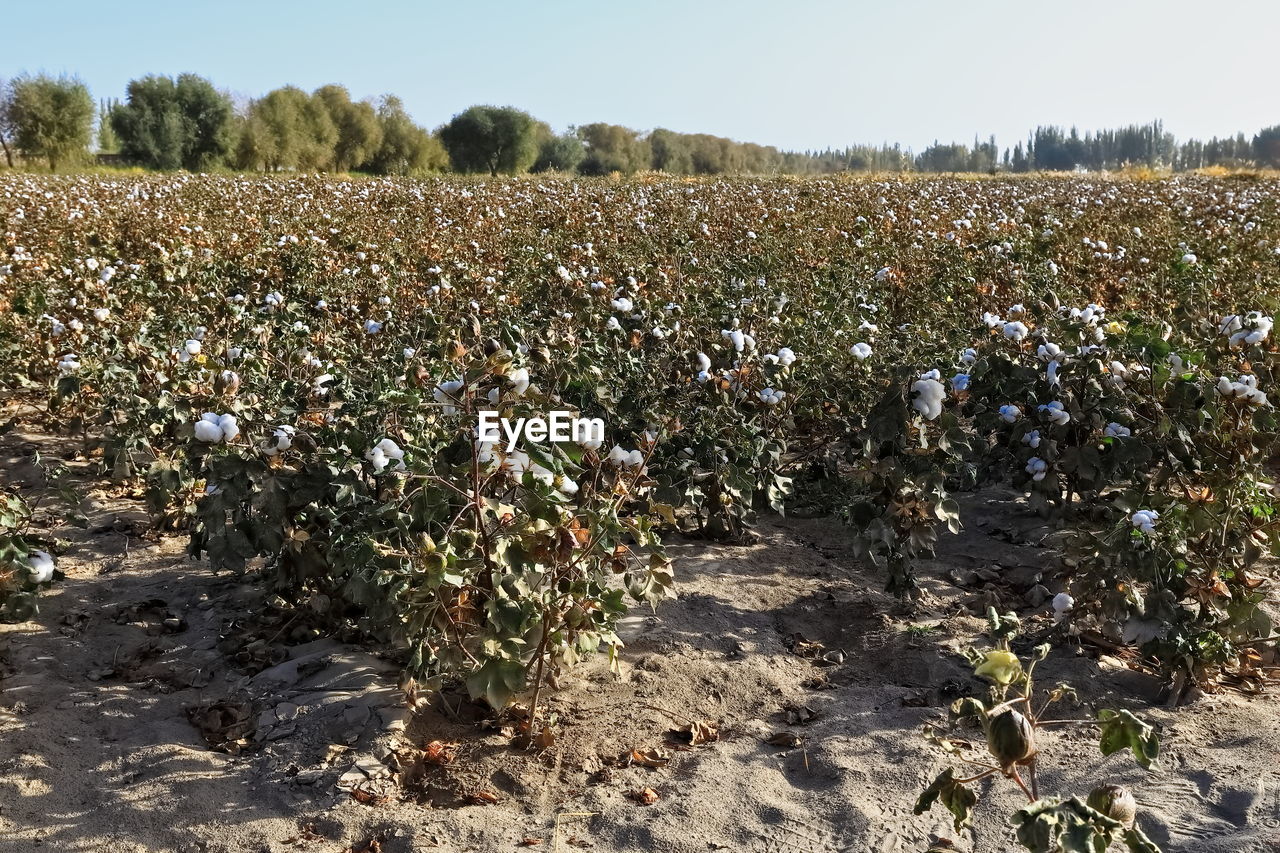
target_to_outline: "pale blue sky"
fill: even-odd
[[[433,128],[472,103],[514,104],[559,128],[594,121],[717,134],[792,149],[835,147],[857,142],[899,141],[917,150],[935,139],[965,141],[994,131],[1001,146],[1011,145],[1038,123],[1077,124],[1082,130],[1160,119],[1180,138],[1252,132],[1280,121],[1280,6],[1276,0],[973,0],[969,2],[829,0],[632,0],[526,0],[522,2],[246,2],[242,1],[9,2],[3,14],[0,77],[24,71],[76,72],[98,97],[122,96],[128,79],[148,73],[197,72],[241,96],[255,96],[282,84],[311,88],[341,82],[357,97],[396,92],[419,122]]]

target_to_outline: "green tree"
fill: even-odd
[[[1254,136],[1252,142],[1253,155],[1259,165],[1274,168],[1280,168],[1280,125],[1263,129]]]
[[[586,148],[586,156],[579,168],[585,174],[601,175],[616,171],[628,174],[648,167],[650,159],[649,142],[641,138],[637,132],[625,127],[603,123],[594,123],[579,127],[578,134]]]
[[[468,173],[485,172],[495,176],[501,173],[514,174],[526,171],[533,165],[538,156],[537,123],[529,114],[511,107],[473,106],[455,117],[440,130],[440,136],[455,170]]]
[[[16,146],[25,156],[47,158],[51,170],[56,170],[59,164],[86,155],[91,138],[95,109],[88,89],[78,78],[65,76],[56,78],[42,74],[34,76],[24,75],[13,80],[10,86],[10,100],[7,112]]]
[[[97,127],[97,152],[105,154],[118,154],[120,150],[120,141],[112,126],[112,113],[121,107],[117,99],[101,99],[98,106]]]
[[[580,139],[572,132],[561,135],[556,135],[549,132],[540,141],[538,155],[532,168],[533,172],[557,171],[570,172],[576,170],[586,155],[585,149]]]
[[[175,79],[157,74],[131,81],[127,89],[127,102],[111,110],[111,128],[120,142],[120,152],[127,160],[150,168],[168,170],[184,168],[194,171],[207,169],[224,161],[231,149],[233,112],[229,98],[216,90],[208,80],[193,74],[184,74]]]
[[[651,152],[651,165],[653,169],[673,174],[690,174],[694,171],[692,156],[689,146],[683,135],[663,128],[657,128],[650,133],[649,140]]]
[[[13,89],[4,80],[0,78],[0,147],[3,151],[8,167],[13,168],[15,164],[11,142],[14,130],[11,118],[11,108],[13,97]]]
[[[378,152],[383,140],[383,126],[373,105],[367,101],[353,102],[347,89],[339,85],[327,85],[317,90],[314,95],[324,106],[337,132],[337,139],[334,147],[332,167],[335,171],[344,172],[349,171],[367,162]]]
[[[387,94],[381,101],[376,115],[379,126],[380,142],[377,151],[361,166],[370,172],[387,175],[411,175],[446,170],[450,161],[440,140],[412,121],[399,98]]]
[[[320,170],[332,163],[339,133],[322,101],[293,86],[287,86],[272,91],[252,103],[237,148],[237,162],[243,168],[263,168],[273,172],[283,169]]]

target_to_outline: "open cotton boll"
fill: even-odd
[[[610,331],[617,331],[621,329],[621,325],[615,316],[610,316],[605,325],[606,329]]]
[[[712,364],[711,359],[704,352],[698,352],[696,355],[696,362],[700,372],[705,373],[710,371]]]
[[[1051,342],[1047,342],[1038,346],[1037,353],[1038,357],[1046,361],[1055,361],[1064,359],[1065,355],[1059,346]]]
[[[37,549],[30,552],[27,559],[31,575],[31,582],[41,584],[52,580],[56,565],[54,558],[47,552]]]
[[[938,370],[931,370],[913,383],[912,390],[914,394],[911,405],[927,420],[933,420],[941,414],[945,390],[939,379]]]
[[[366,457],[373,465],[376,472],[380,473],[393,462],[395,463],[393,470],[398,471],[406,470],[404,460],[404,452],[391,438],[383,438],[367,452]]]
[[[962,353],[960,359],[963,364],[970,365],[977,361],[977,351],[973,348],[966,348]]]
[[[94,309],[93,314],[94,319],[99,322],[104,322],[110,317],[110,310],[104,307],[100,308]]]
[[[222,441],[224,433],[220,424],[218,415],[214,413],[207,413],[194,423],[194,429],[195,437],[200,441],[207,443],[217,443]]]
[[[770,388],[766,388],[758,393],[759,399],[767,405],[772,406],[779,405],[785,396],[785,392]]]
[[[365,321],[364,328],[366,333],[372,335],[377,334],[383,329],[383,323],[370,319]]]
[[[1023,435],[1022,442],[1033,449],[1037,449],[1041,443],[1041,436],[1039,430],[1031,430]]]
[[[529,371],[525,368],[519,368],[510,372],[507,377],[512,386],[514,393],[518,396],[523,396],[528,389],[531,381]]]
[[[458,411],[456,394],[463,388],[464,384],[461,380],[452,380],[438,384],[433,393],[433,397],[436,402],[442,404],[444,415],[455,415]]]
[[[1132,433],[1130,429],[1116,422],[1112,422],[1107,424],[1104,430],[1105,437],[1130,437]]]
[[[1154,510],[1140,510],[1133,513],[1130,520],[1133,527],[1145,533],[1149,534],[1154,532],[1155,525],[1159,518],[1159,513]]]
[[[963,392],[968,390],[971,379],[970,375],[966,373],[957,373],[950,380],[953,391],[957,392]]]
[[[1054,619],[1055,623],[1059,623],[1065,619],[1068,614],[1072,611],[1075,605],[1075,601],[1073,597],[1064,592],[1056,594],[1052,600],[1052,608],[1054,612]]]
[[[1026,472],[1032,475],[1033,481],[1039,482],[1045,479],[1047,472],[1048,465],[1046,461],[1038,457],[1032,457],[1028,462],[1025,467]]]
[[[1019,321],[1004,323],[1002,331],[1005,337],[1015,341],[1020,341],[1026,338],[1029,331],[1027,326]]]
[[[237,419],[233,414],[224,414],[218,417],[217,424],[221,432],[224,441],[229,442],[233,440],[238,436],[240,431]]]
[[[268,456],[275,456],[291,448],[296,431],[294,427],[287,425],[278,425],[262,452]]]
[[[1198,258],[1196,254],[1188,252],[1182,258],[1182,263],[1189,265],[1194,265],[1198,263]]]
[[[1039,407],[1039,411],[1043,414],[1053,423],[1057,425],[1065,425],[1071,421],[1071,416],[1065,409],[1063,404],[1059,401],[1053,401]]]
[[[57,365],[61,375],[66,376],[76,373],[81,368],[81,364],[76,355],[68,353],[61,358]]]
[[[996,314],[989,312],[984,312],[982,319],[989,329],[994,329],[1002,326],[1005,324],[1003,318]]]
[[[721,332],[723,338],[730,341],[737,352],[742,352],[746,345],[746,337],[743,332],[737,329],[728,329]]]
[[[1022,414],[1021,410],[1018,406],[1010,404],[1005,404],[999,408],[998,413],[1004,423],[1014,423]]]
[[[864,360],[872,355],[872,349],[866,342],[859,342],[850,347],[850,353],[860,360]]]

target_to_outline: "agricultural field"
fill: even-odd
[[[1275,559],[1279,546],[1275,312],[1280,306],[1280,181],[1258,177],[917,179],[374,179],[0,174],[0,795],[0,838],[61,850],[830,851],[1280,851]],[[488,417],[529,425],[557,414],[600,422],[603,434],[485,433]]]

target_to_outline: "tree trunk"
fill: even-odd
[[[0,147],[2,147],[9,168],[14,168],[14,161],[12,152],[3,134],[0,134]]]

